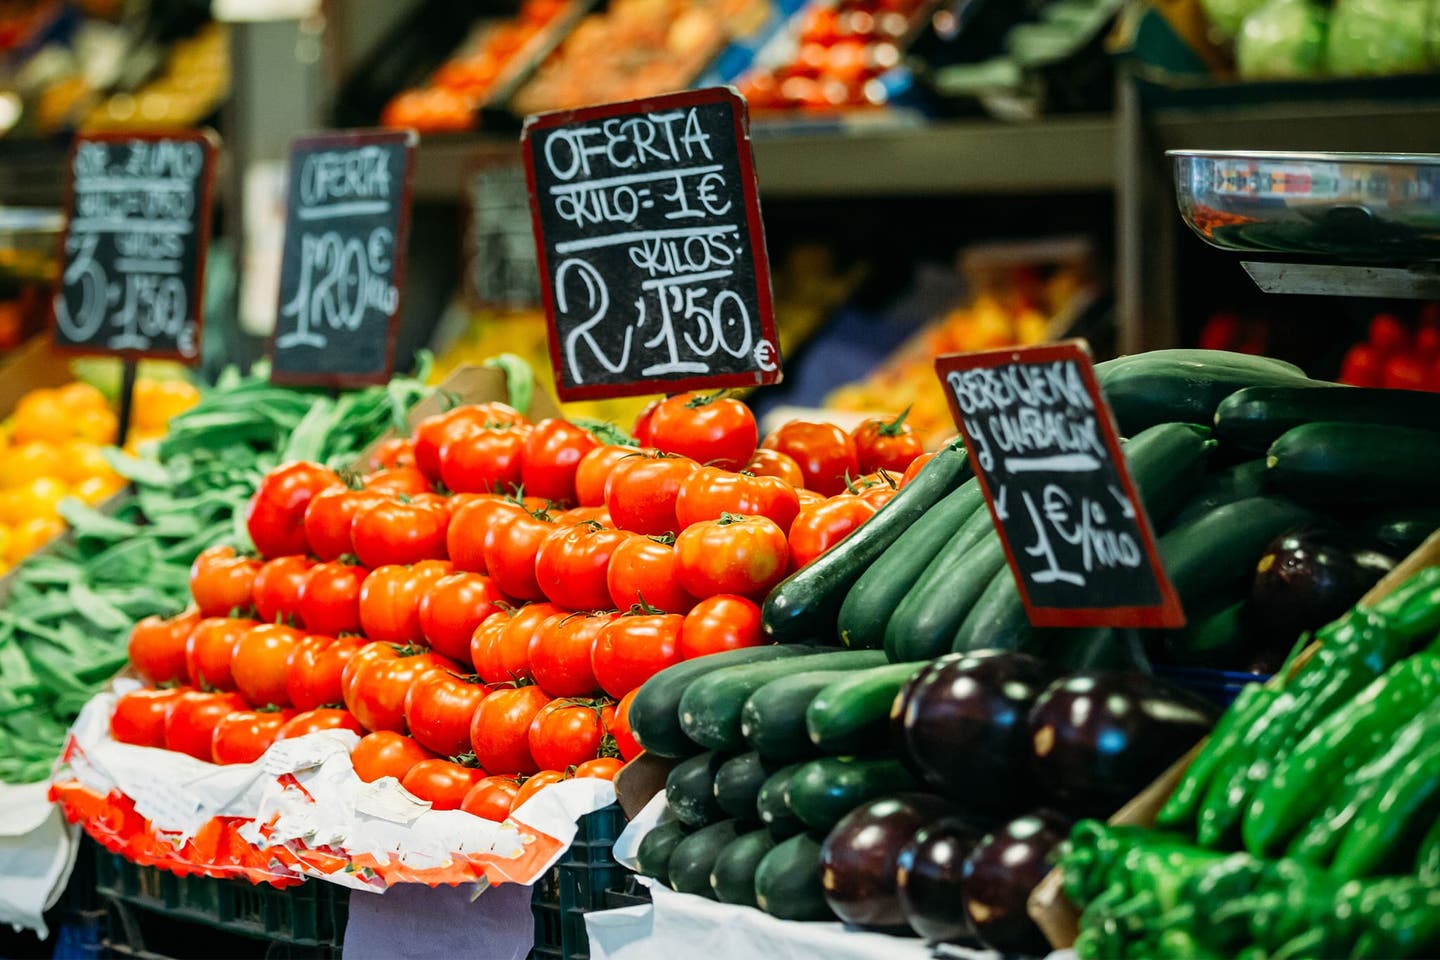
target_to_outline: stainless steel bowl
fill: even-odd
[[[1177,197],[1183,221],[1204,241],[1222,249],[1245,252],[1315,256],[1354,262],[1411,264],[1423,261],[1440,261],[1440,155],[1336,153],[1303,153],[1187,150],[1167,152],[1174,164]]]

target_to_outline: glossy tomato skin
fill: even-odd
[[[488,569],[485,562],[484,551],[487,536],[496,520],[503,514],[517,515],[523,512],[522,504],[500,497],[483,495],[455,509],[447,530],[447,552],[456,570],[485,574]]]
[[[262,623],[246,631],[235,644],[231,660],[231,670],[236,688],[246,702],[256,707],[276,706],[280,707],[291,706],[287,683],[289,657],[303,637],[298,630],[284,625]]]
[[[913,460],[925,451],[920,438],[905,421],[908,410],[891,420],[870,419],[863,422],[851,432],[855,443],[860,473],[868,474],[883,469],[903,474]]]
[[[482,700],[473,717],[470,732],[471,746],[478,763],[487,770],[506,775],[532,773],[538,769],[530,753],[528,738],[529,727],[535,716],[552,698],[536,685],[498,688]]]
[[[789,455],[773,449],[762,447],[754,452],[743,468],[743,472],[758,476],[767,476],[781,479],[795,488],[804,487],[804,475],[798,463]]]
[[[720,594],[701,600],[685,617],[680,640],[680,650],[683,660],[728,650],[764,644],[760,607],[743,596]]]
[[[372,569],[391,564],[411,565],[426,560],[442,560],[446,558],[446,530],[449,520],[447,513],[429,503],[413,500],[407,503],[396,501],[381,502],[357,513],[352,521],[351,538],[355,553],[363,565]]]
[[[165,723],[171,708],[183,691],[177,688],[165,689],[142,689],[133,691],[120,697],[110,720],[111,735],[116,741],[141,746],[160,748],[165,747]]]
[[[402,786],[417,797],[430,802],[433,810],[452,810],[459,809],[465,797],[474,786],[487,776],[486,771],[475,767],[466,767],[445,759],[428,759],[416,763],[402,780]]]
[[[309,554],[309,547],[304,528],[304,515],[311,500],[323,490],[341,485],[340,478],[332,471],[318,464],[295,462],[276,468],[265,476],[248,505],[246,516],[247,529],[256,548],[262,556],[270,558],[294,554]]]
[[[485,566],[490,577],[506,596],[519,600],[540,600],[545,596],[536,578],[536,561],[541,543],[557,528],[547,513],[521,513],[503,514],[497,518],[489,533],[484,546]]]
[[[253,583],[253,597],[259,620],[263,622],[273,622],[298,619],[300,595],[303,586],[313,566],[312,560],[303,556],[286,556],[267,561],[261,568]]]
[[[402,781],[408,772],[419,762],[437,757],[411,738],[392,731],[377,731],[364,736],[351,754],[351,761],[357,775],[363,782],[372,782],[388,775]]]
[[[418,608],[420,627],[425,640],[434,652],[469,665],[471,656],[470,643],[476,628],[488,617],[500,609],[500,604],[505,602],[504,596],[488,577],[480,574],[461,572],[448,575],[432,583],[421,598]]]
[[[409,438],[393,437],[380,442],[371,453],[367,464],[370,469],[375,470],[401,466],[411,466],[415,465],[414,444]]]
[[[564,772],[555,770],[542,770],[526,778],[520,788],[511,810],[512,814],[521,807],[538,792],[551,784],[562,782],[567,778]]]
[[[261,567],[260,561],[246,557],[238,557],[232,547],[218,546],[203,551],[192,564],[189,578],[192,596],[202,615],[208,617],[221,617],[230,615],[233,610],[247,611],[253,604],[252,591],[254,580]]]
[[[785,534],[774,522],[764,517],[743,517],[702,522],[686,528],[677,539],[676,546],[681,584],[689,592],[701,598],[723,593],[735,594],[757,600],[762,597],[786,575],[789,558]]]
[[[386,565],[372,570],[361,585],[359,604],[360,621],[364,635],[372,641],[400,644],[415,644],[423,641],[423,633],[419,615],[419,603],[430,587],[452,571],[448,563],[437,561],[427,561],[412,566]]]
[[[609,732],[613,736],[620,757],[627,761],[634,759],[642,750],[634,736],[630,726],[629,715],[630,706],[638,692],[637,688],[624,695],[616,706],[614,716],[610,724]]]
[[[213,762],[219,764],[250,763],[259,758],[277,738],[281,729],[293,715],[293,711],[281,711],[265,712],[245,710],[230,713],[217,723],[212,733],[211,749]]]
[[[858,455],[853,438],[835,425],[797,421],[790,421],[765,438],[763,446],[786,454],[797,462],[805,479],[805,486],[826,496],[833,496],[844,491],[847,476],[852,478],[859,475]]]
[[[528,653],[528,663],[535,682],[550,694],[559,697],[587,696],[599,688],[591,666],[591,652],[600,631],[618,615],[610,613],[557,613],[543,621],[532,635]]]
[[[249,705],[236,693],[204,693],[196,691],[185,691],[179,695],[171,706],[165,721],[165,733],[164,744],[167,749],[188,755],[212,763],[212,738],[215,727],[222,718],[233,712],[247,710]]]
[[[298,605],[299,620],[308,630],[332,636],[360,631],[359,599],[361,586],[368,573],[363,567],[332,561],[317,564],[311,568],[300,590]]]
[[[675,510],[681,487],[686,478],[701,468],[689,458],[667,455],[631,457],[621,461],[612,472],[606,499],[606,505],[616,526],[624,530],[649,535],[675,533],[679,528]]]
[[[581,458],[601,444],[592,434],[561,419],[553,418],[537,422],[526,440],[523,456],[522,479],[526,494],[560,502],[574,502],[576,495],[576,474]]]
[[[441,450],[441,478],[447,488],[455,492],[510,492],[521,485],[524,449],[529,427],[507,427],[481,430],[450,442]]]
[[[303,711],[314,710],[323,706],[340,704],[343,700],[342,678],[346,663],[367,643],[362,638],[351,636],[336,638],[320,634],[310,634],[303,637],[291,652],[286,667],[286,689],[292,706]]]
[[[487,411],[477,406],[467,405],[427,417],[416,426],[413,437],[415,465],[431,482],[438,482],[441,478],[441,452],[446,445],[460,438],[484,428],[489,419]]]
[[[443,756],[457,756],[470,751],[469,731],[472,718],[479,704],[492,689],[483,684],[471,683],[445,671],[435,670],[416,678],[406,694],[404,716],[411,736],[425,747]]]
[[[201,620],[190,633],[186,643],[186,667],[190,684],[198,689],[233,690],[235,686],[231,670],[231,660],[236,643],[252,627],[258,625],[257,620],[215,617]]]
[[[595,610],[607,608],[611,602],[605,577],[613,554],[618,546],[629,538],[630,534],[600,526],[597,522],[591,521],[555,529],[541,543],[535,559],[535,573],[537,584],[550,601],[569,610]]]
[[[624,766],[624,761],[615,757],[598,757],[583,762],[577,765],[573,774],[573,779],[594,778],[614,781],[614,777]]]
[[[613,706],[558,698],[543,707],[532,720],[527,736],[531,756],[541,768],[564,770],[583,763],[598,756],[602,739],[607,729],[604,714],[613,715]]]
[[[625,459],[641,452],[636,447],[616,445],[603,445],[588,451],[578,464],[576,475],[576,502],[581,506],[604,506],[609,477],[615,466]]]
[[[519,785],[514,778],[498,776],[488,776],[477,782],[466,795],[461,804],[460,809],[473,815],[495,822],[502,822],[506,820],[520,789]]]
[[[313,554],[323,561],[334,561],[344,555],[353,553],[351,530],[355,515],[388,499],[387,495],[371,490],[353,490],[346,487],[335,487],[320,492],[308,504],[304,518],[305,534]]]
[[[638,415],[630,433],[641,447],[652,446],[650,438],[654,414],[661,404],[665,401],[666,397],[657,397],[649,402]]]
[[[601,688],[612,697],[621,698],[664,668],[680,662],[679,639],[684,618],[677,614],[641,614],[621,616],[605,626],[597,637],[592,653],[592,669]]]
[[[409,653],[407,648],[398,648],[389,644],[372,644],[353,655],[342,674],[342,691],[345,705],[366,730],[374,731],[387,730],[399,732],[405,730],[405,710],[406,698],[413,683],[431,671],[460,672],[460,668],[452,661],[432,653]]]
[[[284,723],[276,736],[277,740],[291,739],[328,729],[345,729],[363,736],[364,729],[359,723],[347,710],[335,708],[318,708],[297,713]]]
[[[876,507],[863,497],[841,495],[804,510],[791,528],[789,542],[793,568],[798,569],[809,563],[849,535],[876,512]]]
[[[783,530],[787,530],[800,510],[799,499],[793,486],[777,478],[739,474],[713,467],[705,467],[687,477],[682,484],[676,503],[676,519],[681,530],[695,523],[718,519],[725,513],[769,517]]]
[[[513,609],[502,609],[488,616],[476,629],[472,635],[470,646],[470,660],[478,676],[487,683],[499,683],[514,680],[506,673],[503,645],[507,627],[514,614]]]
[[[857,497],[868,503],[877,510],[896,495],[899,488],[900,475],[883,469],[859,479],[855,484],[856,490],[848,495]]]
[[[617,546],[610,559],[606,575],[606,584],[612,606],[626,612],[639,603],[669,613],[685,613],[696,603],[696,599],[681,587],[678,580],[678,563],[673,544],[668,538],[655,538],[636,535],[629,538]]]
[[[757,445],[758,430],[754,416],[746,405],[735,399],[714,395],[687,393],[668,398],[657,406],[649,423],[648,442],[663,451],[683,455],[699,463],[737,470],[749,460]]]
[[[529,661],[529,652],[532,639],[545,621],[555,614],[566,612],[556,605],[546,602],[536,602],[519,608],[505,626],[500,642],[500,656],[506,680],[532,680],[533,676]]]
[[[192,610],[167,619],[152,615],[139,621],[132,630],[128,645],[129,659],[137,673],[152,683],[159,684],[187,680],[187,652],[189,636],[200,622],[199,610]]]
[[[607,508],[603,506],[575,507],[553,515],[557,526],[570,526],[581,523],[592,523],[610,529],[616,529]]]
[[[934,453],[923,453],[916,457],[905,470],[898,485],[902,489],[914,479],[936,454]]]
[[[406,466],[383,469],[367,475],[363,480],[364,489],[388,497],[412,497],[432,491],[431,483],[421,470],[413,466]]]

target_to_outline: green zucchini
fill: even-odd
[[[817,752],[810,741],[805,724],[806,711],[814,697],[836,678],[836,671],[817,671],[794,674],[773,680],[756,690],[745,702],[740,715],[741,733],[751,748],[767,759],[782,762],[794,761],[815,756]],[[887,664],[882,651],[866,651],[873,655],[873,662],[859,670]]]
[[[1150,666],[1138,644],[1129,642],[1121,632],[1108,627],[1046,631],[1047,660],[1061,673],[1075,673],[1099,670],[1136,670],[1149,673]]]
[[[1183,665],[1218,668],[1235,661],[1237,655],[1245,644],[1244,619],[1247,602],[1240,600],[1223,606],[1211,613],[1194,615],[1186,626],[1167,635],[1164,642],[1169,661]]]
[[[646,751],[662,757],[676,758],[695,755],[705,749],[685,736],[679,722],[679,702],[685,690],[699,677],[729,666],[778,660],[816,652],[816,648],[799,645],[767,645],[726,651],[685,661],[662,670],[647,680],[635,695],[629,710],[629,722],[633,733],[639,743]]]
[[[1415,428],[1337,423],[1310,423],[1288,431],[1272,444],[1267,456],[1268,474],[1275,488],[1303,502],[1319,504],[1429,506],[1440,505],[1440,433]]]
[[[951,652],[963,653],[984,649],[1025,650],[1044,642],[1044,632],[1030,623],[1013,573],[1007,562],[996,572],[966,615],[952,641]]]
[[[706,674],[689,685],[680,698],[679,715],[681,728],[690,739],[708,748],[738,752],[746,749],[741,731],[741,712],[748,697],[766,683],[797,672],[797,665],[789,659],[732,666]],[[818,653],[803,658],[805,671],[832,671],[858,669],[873,666],[884,657],[876,651],[855,650]]]
[[[925,665],[918,662],[887,665],[840,676],[820,691],[807,707],[805,718],[808,736],[817,749],[826,754],[838,755],[884,751],[889,741],[890,711],[900,688]]]
[[[779,843],[760,860],[754,877],[756,905],[764,912],[778,919],[800,921],[830,921],[836,919],[824,896],[820,873],[821,840],[802,832]]]
[[[823,832],[828,831],[848,813],[865,803],[880,796],[920,788],[915,778],[899,760],[892,758],[827,757],[805,763],[795,772],[788,785],[786,800],[790,809],[809,829]]]
[[[1126,357],[1096,365],[1097,378],[1123,434],[1132,436],[1153,425],[1176,422],[1210,426],[1220,403],[1236,391],[1253,386],[1319,387],[1325,384],[1309,379],[1298,367],[1274,359],[1220,351],[1182,350],[1160,350]]]
[[[1256,454],[1264,454],[1276,440],[1293,428],[1310,423],[1328,422],[1415,428],[1433,431],[1440,430],[1440,395],[1422,391],[1344,387],[1336,385],[1333,389],[1317,390],[1305,387],[1251,387],[1231,395],[1216,409],[1215,426],[1223,441]]]
[[[954,533],[977,512],[988,512],[977,480],[971,478],[932,507],[885,550],[858,579],[843,601],[838,615],[838,628],[842,644],[855,648],[879,648],[883,646],[887,622],[905,594]]]
[[[714,900],[716,895],[709,879],[716,861],[722,850],[740,835],[734,821],[725,820],[701,828],[681,839],[671,854],[669,865],[669,886],[678,892],[697,895]]]
[[[762,784],[756,800],[756,809],[761,821],[778,840],[789,837],[803,830],[804,826],[789,808],[787,797],[790,781],[805,764],[792,764],[778,770]]]
[[[1183,526],[1220,507],[1242,500],[1264,495],[1266,491],[1267,469],[1264,459],[1246,461],[1208,475],[1199,484],[1186,504],[1166,524],[1157,523],[1157,528],[1163,532]]]
[[[682,761],[671,770],[666,781],[666,798],[668,806],[677,819],[687,826],[697,827],[723,819],[724,814],[715,797],[715,781],[717,773],[727,757],[712,751],[700,754]]]
[[[756,802],[761,787],[775,770],[765,764],[757,753],[749,752],[728,759],[717,770],[714,781],[714,793],[718,806],[728,816],[741,822],[754,823],[758,818]]]
[[[675,848],[684,837],[690,832],[679,820],[670,820],[655,827],[642,838],[636,852],[637,873],[668,883],[670,858]]]
[[[1310,511],[1282,497],[1256,497],[1228,504],[1162,536],[1158,546],[1164,566],[1187,612],[1213,610],[1242,593],[1253,576],[1255,564],[1270,541],[1288,529],[1313,521],[1316,517]]]
[[[716,858],[710,878],[715,897],[721,902],[754,907],[758,906],[755,888],[755,877],[760,861],[775,847],[776,842],[768,830],[762,829],[740,835],[724,848]]]
[[[1368,517],[1361,526],[1362,533],[1403,556],[1411,553],[1440,528],[1440,508],[1418,508],[1410,510],[1387,511]]]
[[[767,635],[781,643],[812,641],[830,643],[837,638],[836,618],[845,595],[863,573],[906,529],[969,476],[969,463],[962,447],[955,444],[942,449],[911,481],[851,535],[779,584],[767,597],[763,605],[762,622]]]
[[[1004,551],[987,507],[979,511],[955,533],[908,591],[886,624],[885,651],[891,662],[930,660],[949,651],[956,633],[968,613],[993,578],[1006,564]]]

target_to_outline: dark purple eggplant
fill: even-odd
[[[914,931],[929,942],[956,942],[974,936],[963,908],[963,871],[965,860],[984,834],[984,830],[973,820],[961,817],[945,817],[922,828],[900,852],[896,877],[900,905],[906,921]]]
[[[1043,955],[1051,950],[1047,940],[1028,915],[1027,901],[1034,888],[1053,867],[1057,846],[1069,836],[1071,821],[1049,810],[1039,811],[1012,821],[982,839],[965,859],[962,871],[962,905],[974,934],[986,946],[1006,954]]]
[[[1055,682],[1040,695],[1029,716],[1030,767],[1040,785],[1070,814],[1107,817],[1189,749],[1213,727],[1220,708],[1201,697],[1141,673],[1099,671],[1072,675]]]
[[[1396,558],[1374,549],[1361,539],[1334,528],[1308,526],[1285,533],[1270,544],[1257,563],[1251,591],[1251,611],[1257,623],[1256,637],[1270,637],[1283,656],[1302,633],[1323,626],[1347,611],[1397,563]]]
[[[820,862],[822,883],[826,900],[830,907],[843,921],[860,926],[888,929],[904,927],[906,922],[898,897],[896,881],[898,859],[902,849],[922,826],[953,812],[953,807],[943,799],[930,794],[906,793],[878,799],[851,811],[831,831],[822,846]]]
[[[1028,755],[1026,717],[1035,699],[1056,674],[1053,667],[1030,655],[1007,651],[983,651],[939,660],[925,669],[901,695],[898,705],[898,746],[904,760],[928,786],[971,809],[1012,812],[1033,802],[1035,791],[1025,763]]]

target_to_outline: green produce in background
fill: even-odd
[[[1339,76],[1385,75],[1426,71],[1435,59],[1430,55],[1440,49],[1440,27],[1435,24],[1436,7],[1432,0],[1337,0],[1331,19],[1327,56],[1329,71]]]
[[[1318,77],[1325,73],[1327,31],[1329,27],[1327,9],[1312,0],[1270,0],[1263,7],[1246,17],[1236,40],[1235,51],[1238,72],[1241,78],[1255,80]]]
[[[1264,5],[1265,0],[1201,0],[1201,6],[1212,27],[1212,32],[1224,39],[1232,39],[1239,33],[1244,19]]]

